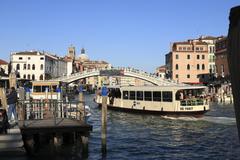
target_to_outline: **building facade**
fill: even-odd
[[[11,53],[11,67],[13,71],[17,72],[18,79],[19,78],[31,80],[47,80],[53,78],[59,77],[67,73],[67,65],[66,61],[62,58],[57,56],[42,52],[36,51],[26,51],[22,52],[15,52]]]
[[[174,42],[171,48],[171,52],[166,55],[166,70],[170,73],[168,73],[172,79],[178,82],[183,83],[199,83],[201,78],[208,74],[209,73],[208,50],[208,44],[205,42],[200,41],[188,40],[189,41],[181,42]]]
[[[165,65],[163,66],[157,67],[155,71],[155,73],[158,77],[162,78],[166,78],[166,66]]]
[[[216,62],[217,77],[220,78],[224,78],[229,77],[230,73],[229,72],[227,52],[227,37],[225,37],[221,39],[216,42],[216,54],[215,52],[216,59],[215,64]]]
[[[9,66],[8,62],[4,61],[5,60],[0,59],[0,68],[1,72],[2,72],[7,75],[8,75],[8,64]]]

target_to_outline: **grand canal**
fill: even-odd
[[[98,159],[121,160],[127,159],[136,160],[145,159],[149,160],[162,159],[173,159],[171,160],[192,159],[214,159],[218,160],[225,159],[239,159],[240,147],[234,115],[233,105],[229,105],[211,104],[211,110],[204,117],[199,119],[195,118],[180,118],[162,117],[155,115],[151,115],[133,114],[108,110],[108,131],[107,142],[108,152],[106,157],[102,157],[101,152],[101,111],[93,101],[93,95],[86,95],[85,98],[86,102],[91,108],[92,115],[89,120],[89,123],[93,125],[93,132],[91,133],[89,147],[89,159],[93,160]],[[37,156],[29,158],[24,155],[12,155],[5,159],[42,159],[46,158],[50,159],[79,159],[80,155],[78,145],[63,146],[57,149],[47,146],[39,151]]]

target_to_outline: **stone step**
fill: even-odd
[[[2,143],[0,143],[0,151],[2,151],[10,149],[19,148],[23,147],[23,145],[24,145],[22,140],[18,141],[9,141]]]
[[[17,140],[22,140],[22,135],[20,134],[0,134],[0,143],[4,141],[17,141],[15,140],[19,141]]]

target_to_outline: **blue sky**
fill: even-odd
[[[67,51],[67,47],[73,44],[77,50],[77,54],[80,54],[81,46],[85,48],[90,59],[97,60],[106,60],[114,66],[129,66],[148,71],[153,72],[156,67],[165,63],[165,54],[169,52],[171,42],[182,41],[192,38],[196,38],[202,35],[210,35],[214,36],[227,35],[229,21],[228,20],[229,12],[231,7],[239,5],[239,0],[160,0],[0,0],[0,58],[9,61],[9,56],[11,51],[37,50],[43,50],[63,56]]]

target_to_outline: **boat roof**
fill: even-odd
[[[32,84],[35,85],[52,85],[57,84],[58,86],[59,82],[60,81],[33,81]]]
[[[199,86],[183,85],[185,86],[181,85],[173,85],[169,86],[109,86],[106,88],[119,88],[123,90],[179,90],[194,89],[204,89],[208,87],[204,86]]]

